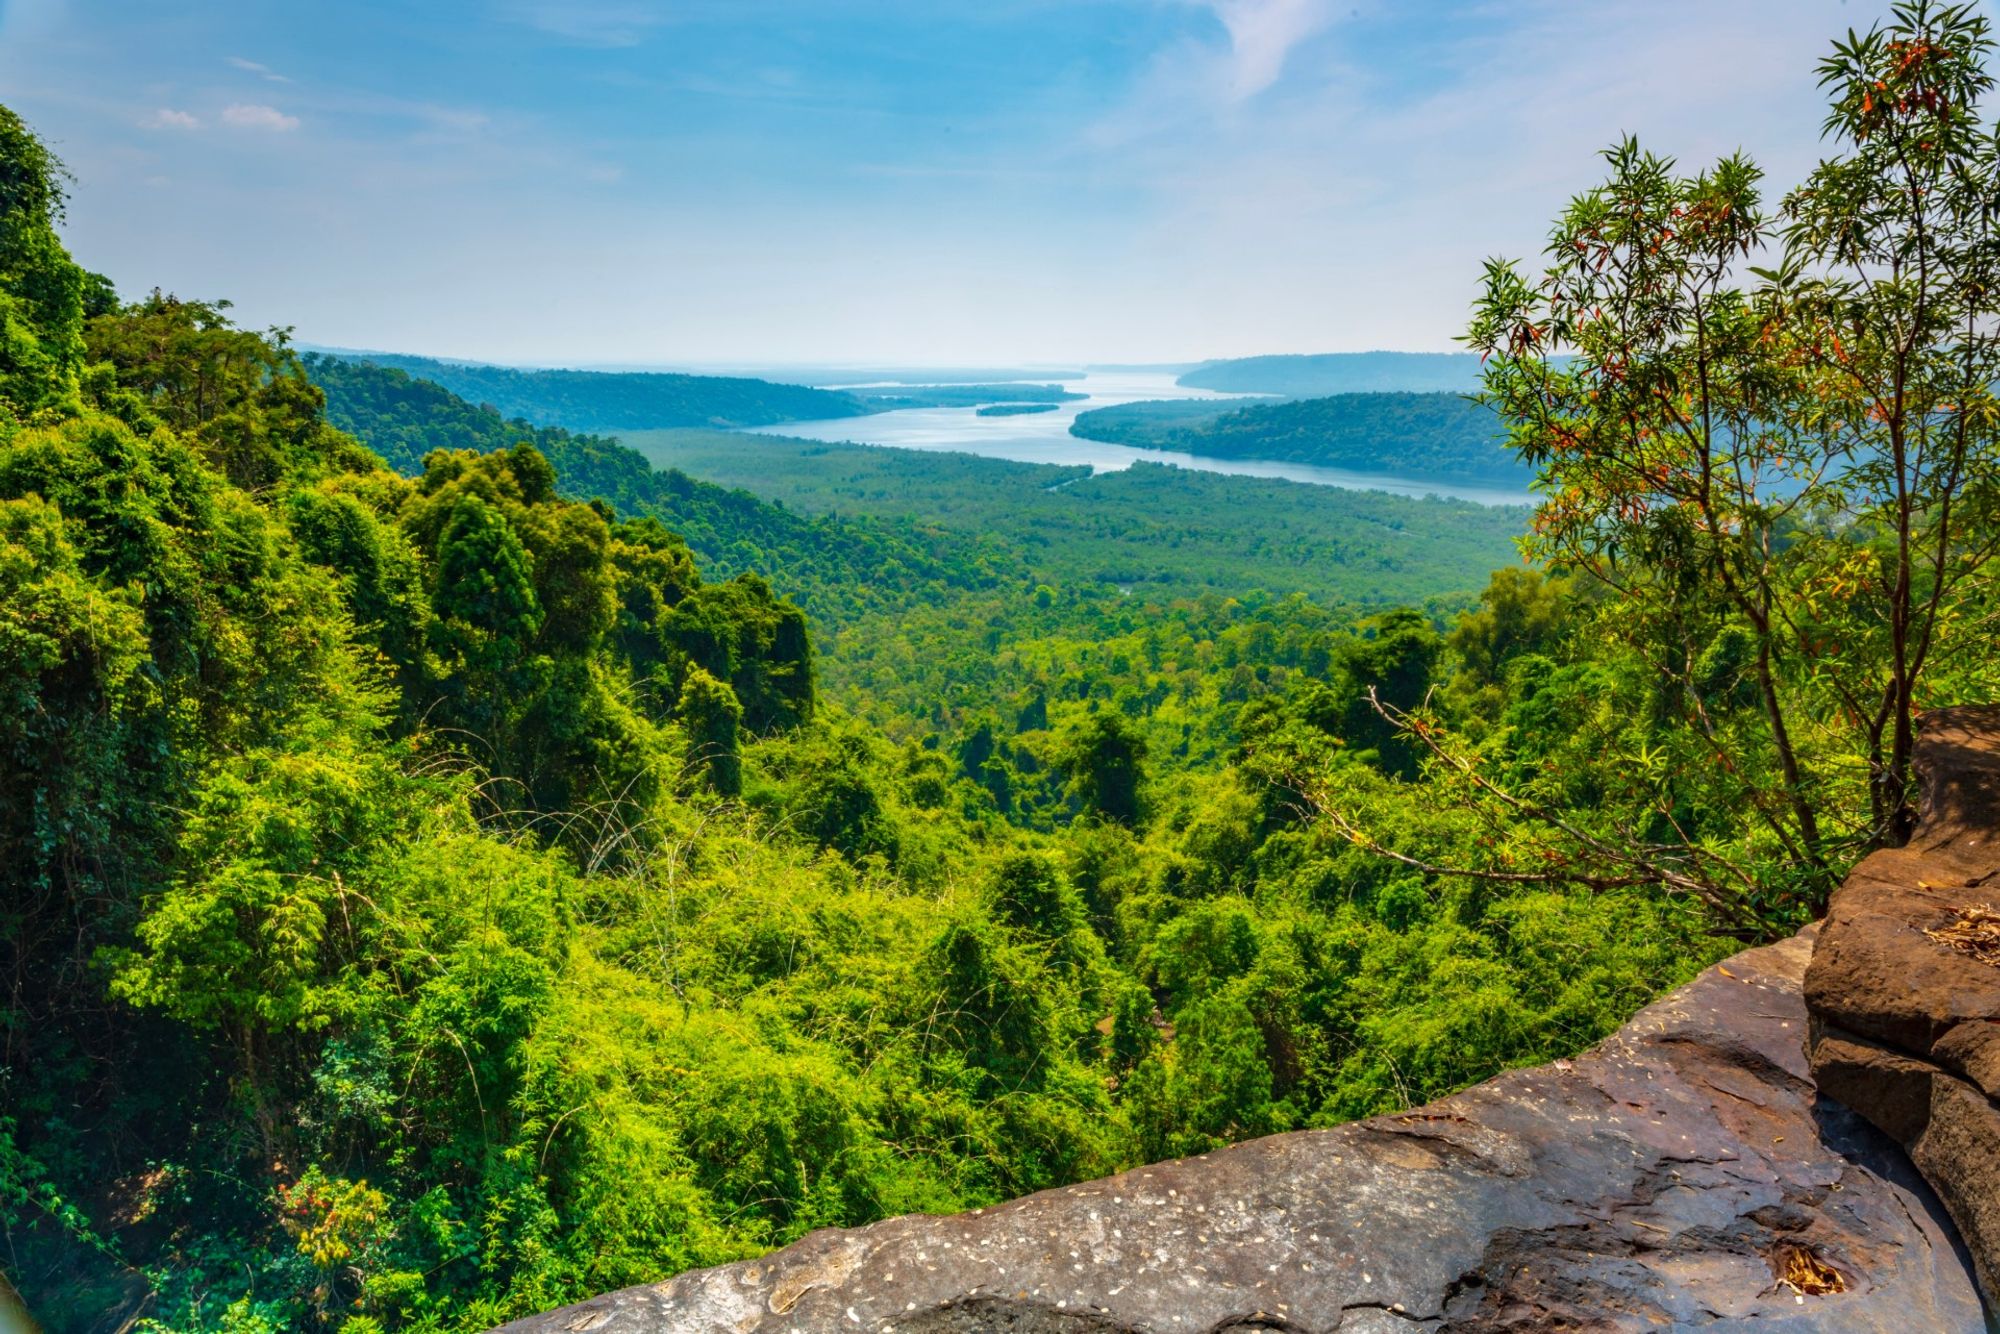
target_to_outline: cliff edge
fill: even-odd
[[[1876,852],[1860,864],[1833,898],[1804,986],[1812,1019],[1811,1067],[1820,1087],[1902,1143],[1958,1224],[1989,1298],[2000,1301],[2000,1113],[1993,1101],[2000,1093],[2000,708],[1958,708],[1925,716],[1915,757],[1925,796],[1920,823],[1907,847]]]
[[[855,1329],[908,1334],[1312,1331],[1348,1334],[1741,1327],[1827,1331],[1986,1331],[1979,1287],[2000,1296],[2000,851],[2000,708],[1944,710],[1925,716],[1916,759],[1925,799],[1910,845],[1868,856],[1836,895],[1822,927],[1731,958],[1641,1012],[1598,1048],[1574,1060],[1506,1074],[1418,1110],[1321,1131],[1282,1135],[952,1217],[902,1217],[861,1229],[817,1232],[769,1256],[607,1295],[505,1327],[517,1334],[644,1334]]]

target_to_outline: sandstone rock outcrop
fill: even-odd
[[[1989,1297],[2000,1301],[2000,1088],[2000,929],[2000,812],[2000,709],[1970,708],[1936,712],[1923,719],[1916,759],[1925,794],[1920,823],[1907,847],[1876,852],[1862,862],[1834,897],[1805,983],[1812,1017],[1811,1060],[1820,1087],[1902,1142],[1955,1219]]]
[[[1988,1328],[1968,1261],[1931,1194],[1890,1139],[1815,1089],[1804,1051],[1807,1016],[1800,985],[1813,946],[1810,934],[1736,956],[1640,1013],[1611,1039],[1575,1061],[1511,1073],[1419,1110],[1322,1131],[1278,1136],[953,1217],[902,1217],[857,1230],[819,1232],[769,1256],[607,1295],[506,1327],[517,1334],[644,1334],[813,1330],[1099,1334],[1110,1331],[1414,1334],[1418,1331],[1609,1331],[1712,1327],[1951,1334]]]

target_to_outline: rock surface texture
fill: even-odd
[[[1804,987],[1812,1019],[1811,1060],[1820,1087],[1899,1140],[1955,1218],[1989,1298],[2000,1300],[2000,1108],[2000,943],[2000,874],[2000,709],[1943,710],[1925,717],[1915,758],[1925,793],[1920,823],[1908,846],[1874,853],[1860,864],[1833,898]]]
[[[951,1217],[904,1216],[859,1230],[817,1232],[772,1255],[604,1296],[506,1327],[517,1334],[640,1334],[790,1331],[1235,1334],[1256,1330],[1405,1334],[1421,1331],[1605,1331],[1728,1328],[1945,1334],[1988,1329],[1969,1263],[1926,1185],[1887,1136],[1816,1092],[1807,1063],[1801,982],[1814,947],[1810,934],[1737,956],[1642,1012],[1603,1045],[1574,1061],[1508,1074],[1412,1113],[1267,1139]],[[1837,1290],[1807,1296],[1783,1282],[1787,1275]]]

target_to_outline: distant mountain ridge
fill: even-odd
[[[1225,392],[1271,394],[1303,398],[1362,392],[1472,392],[1480,385],[1480,358],[1474,353],[1428,353],[1375,351],[1358,353],[1268,355],[1211,362],[1179,376],[1179,385]]]
[[[1073,381],[1086,377],[1083,369],[1060,367],[913,367],[909,366],[849,367],[827,366],[770,366],[726,370],[717,373],[749,375],[761,378],[780,377],[780,382],[822,387],[880,386],[901,385],[922,386],[987,384],[1002,382],[1030,382]]]
[[[503,418],[579,430],[610,430],[686,426],[737,427],[860,416],[877,410],[852,394],[747,378],[668,373],[531,370],[389,353],[312,354],[397,369],[439,385],[470,402],[493,406]]]
[[[873,408],[887,410],[922,407],[976,407],[998,403],[1025,403],[1051,405],[1084,399],[1089,395],[1067,389],[1057,383],[963,384],[910,385],[850,390]]]

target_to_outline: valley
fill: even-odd
[[[1792,11],[1536,13],[1473,4],[1415,25],[1402,10],[1280,3],[1035,7],[411,6],[339,11],[43,5],[0,21],[0,1322],[20,1304],[47,1334],[479,1334],[519,1320],[554,1329],[943,1328],[1666,1328],[1754,1318],[1871,1332],[1906,1316],[1973,1332],[1977,1277],[1995,1293],[1994,923],[1980,844],[2000,752],[2000,423],[1999,140],[1977,127],[1997,46],[1983,10],[1913,0],[1803,56]],[[1614,139],[1593,158],[1571,136],[1616,125],[1609,87],[1687,145],[1768,137],[1797,180]],[[1787,62],[1770,89],[1661,77],[1658,53],[1708,49],[1723,73]]]

